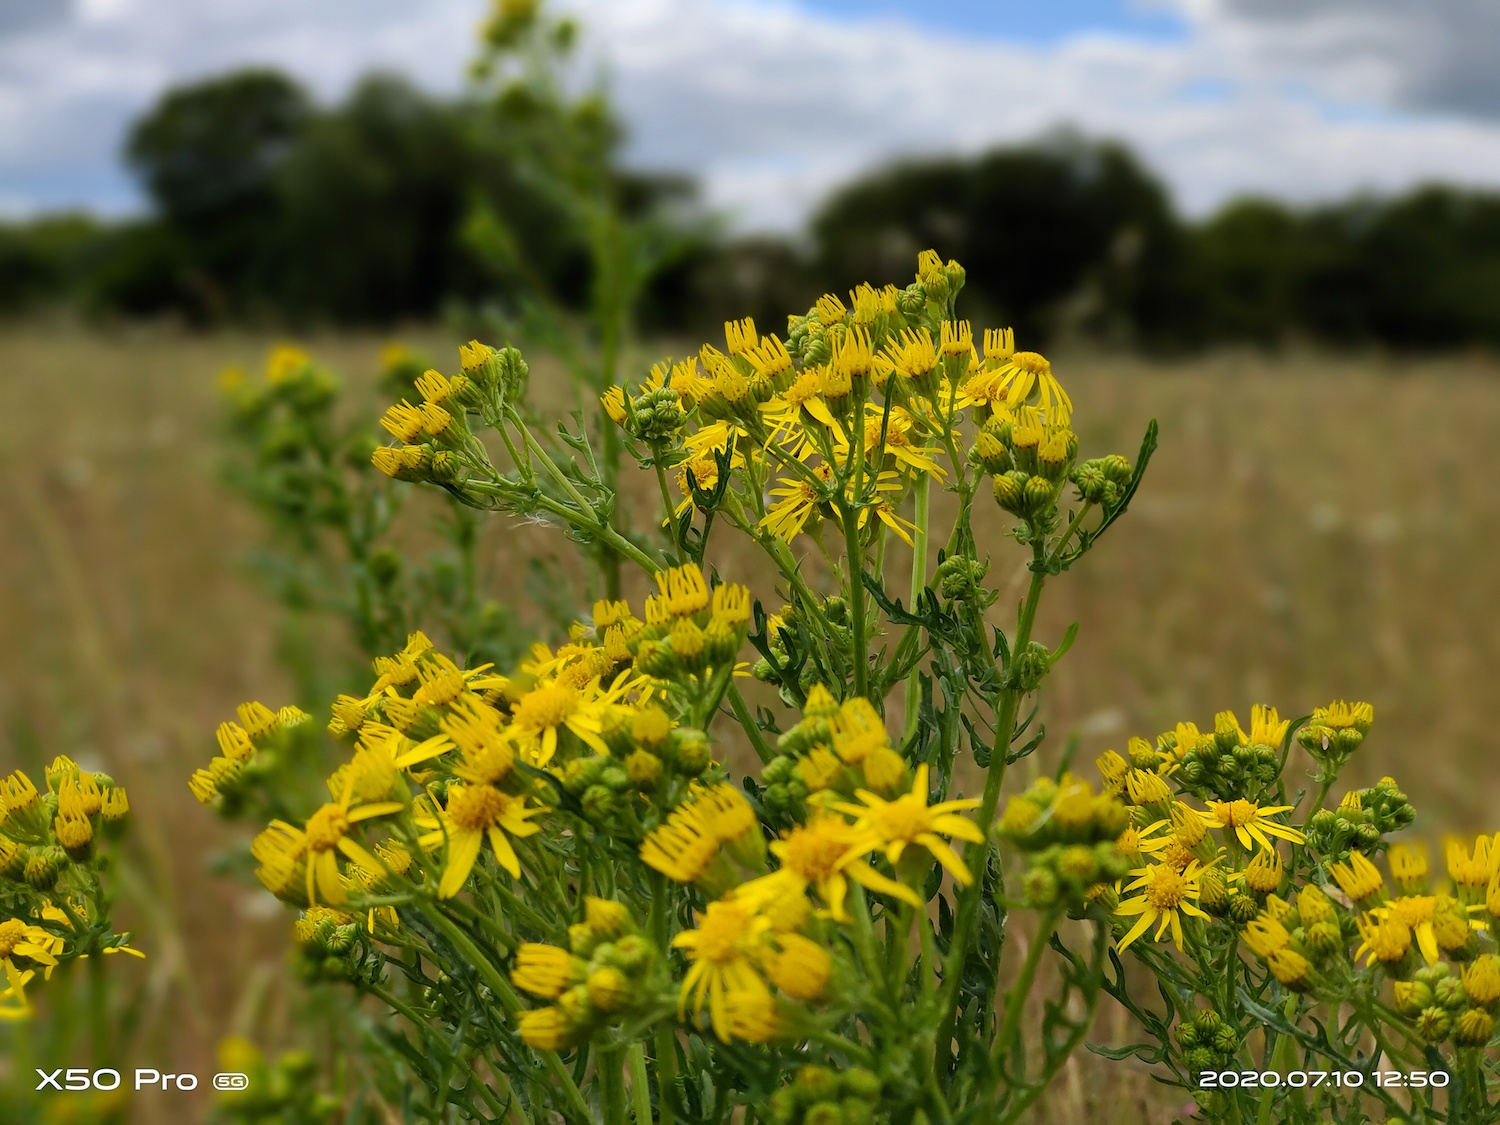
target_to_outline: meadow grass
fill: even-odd
[[[1293,717],[1340,696],[1372,701],[1377,725],[1345,777],[1354,786],[1394,774],[1420,809],[1416,831],[1479,830],[1500,801],[1500,726],[1493,720],[1493,670],[1500,661],[1500,488],[1500,364],[1477,357],[1415,362],[1384,357],[1234,354],[1167,363],[1081,352],[1053,358],[1075,401],[1083,455],[1134,454],[1148,418],[1160,419],[1161,447],[1136,502],[1110,539],[1049,592],[1038,639],[1054,644],[1072,619],[1083,626],[1071,656],[1049,678],[1042,712],[1050,742],[1027,765],[1050,773],[1067,738],[1077,737],[1080,766],[1135,733],[1149,738],[1183,718],[1211,725],[1214,712],[1268,701]],[[292,689],[277,657],[280,611],[244,565],[263,535],[259,521],[219,481],[224,452],[215,374],[230,362],[254,369],[273,340],[251,334],[188,334],[170,329],[90,330],[38,325],[0,329],[0,414],[6,424],[0,495],[0,765],[32,768],[62,752],[115,776],[133,795],[133,845],[121,872],[123,918],[150,959],[117,968],[145,990],[139,1063],[211,1072],[213,1044],[230,1029],[288,1035],[276,983],[285,969],[286,917],[270,896],[212,875],[209,860],[237,838],[191,798],[184,779],[209,756],[214,726],[250,697],[278,706]],[[1085,1057],[1073,1062],[1041,1120],[1154,1120],[1159,1100],[1141,1069]],[[535,621],[519,579],[528,556],[569,553],[551,531],[494,518],[484,546],[490,588]],[[383,336],[337,335],[302,340],[319,361],[346,378],[373,420],[378,401],[370,386]],[[1024,583],[1018,548],[1001,537],[1006,520],[996,508],[980,541],[1005,592],[993,613],[1010,615]],[[451,368],[456,337],[426,329],[402,337]],[[734,570],[752,553],[735,552],[724,569],[774,609],[767,576]],[[644,479],[628,493],[646,521],[655,485]],[[547,406],[565,406],[558,379],[534,378]],[[1104,1011],[1099,1038],[1126,1034],[1117,1012]],[[407,513],[407,535],[422,536],[422,501]]]

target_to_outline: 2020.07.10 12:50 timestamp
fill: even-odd
[[[1241,1071],[1203,1071],[1199,1073],[1198,1088],[1204,1089],[1289,1087],[1298,1089],[1325,1086],[1356,1088],[1367,1084],[1380,1087],[1441,1088],[1449,1085],[1450,1075],[1445,1071],[1375,1071],[1367,1073],[1356,1071],[1294,1071],[1286,1072],[1245,1070]]]

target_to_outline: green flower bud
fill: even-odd
[[[1187,1051],[1184,1058],[1188,1071],[1195,1075],[1202,1071],[1218,1069],[1218,1059],[1212,1050],[1206,1047],[1198,1046]]]
[[[1338,926],[1334,921],[1324,921],[1307,928],[1303,939],[1309,950],[1320,956],[1330,956],[1343,949],[1345,942]]]
[[[1034,515],[1042,514],[1052,505],[1054,498],[1054,485],[1043,476],[1031,476],[1024,487],[1024,502],[1027,513]]]
[[[1212,1009],[1206,1009],[1195,1014],[1194,1021],[1202,1037],[1210,1037],[1217,1033],[1223,1025],[1223,1021],[1218,1012]]]
[[[816,1065],[806,1065],[798,1069],[794,1084],[800,1098],[809,1101],[831,1101],[839,1095],[839,1085],[838,1076],[828,1068]]]
[[[996,501],[1002,509],[1013,514],[1020,515],[1026,511],[1026,487],[1030,477],[1025,473],[1019,470],[995,476],[993,482],[993,490]]]
[[[1422,1010],[1416,1021],[1416,1029],[1421,1036],[1430,1043],[1437,1043],[1447,1038],[1452,1028],[1452,1015],[1446,1008],[1433,1006]]]
[[[60,847],[48,845],[28,849],[23,874],[24,881],[33,888],[40,891],[49,891],[54,887],[67,860],[66,855]]]
[[[586,817],[593,821],[601,821],[607,819],[615,810],[616,794],[604,785],[596,784],[589,787],[583,794],[580,800]]]
[[[598,782],[615,793],[622,793],[631,788],[631,778],[627,770],[620,767],[611,765],[601,769]]]
[[[1052,905],[1057,901],[1059,885],[1056,873],[1049,868],[1038,864],[1033,866],[1027,871],[1023,881],[1023,887],[1025,898],[1028,904],[1035,907],[1043,907]]]

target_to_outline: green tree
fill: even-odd
[[[314,110],[306,94],[291,79],[271,70],[246,70],[171,90],[131,130],[125,148],[126,161],[143,182],[167,227],[179,238],[184,268],[196,273],[195,284],[186,288],[200,300],[199,313],[221,315],[261,287],[268,231],[274,228],[278,211],[274,186],[276,170],[311,118]]]
[[[966,262],[969,291],[986,312],[1009,321],[1023,338],[1035,342],[1054,329],[1075,324],[1108,329],[1134,324],[1153,332],[1166,318],[1177,269],[1177,228],[1167,195],[1122,146],[1064,136],[1047,143],[995,150],[973,159],[951,158],[904,164],[859,181],[833,195],[815,217],[812,229],[818,248],[818,271],[828,288],[843,289],[855,277],[890,274],[923,248],[935,247],[942,256]]]

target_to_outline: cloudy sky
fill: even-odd
[[[828,189],[862,170],[902,156],[982,148],[1067,126],[1127,140],[1170,186],[1183,210],[1201,214],[1231,195],[1257,191],[1304,202],[1435,178],[1500,187],[1500,1],[1468,0],[568,0],[588,26],[591,47],[632,127],[632,160],[697,173],[710,202],[729,211],[742,228],[793,229]],[[0,213],[22,214],[72,205],[118,214],[141,204],[117,157],[127,122],[174,83],[245,63],[281,65],[330,100],[370,67],[401,70],[432,90],[456,92],[485,0],[0,0]]]

